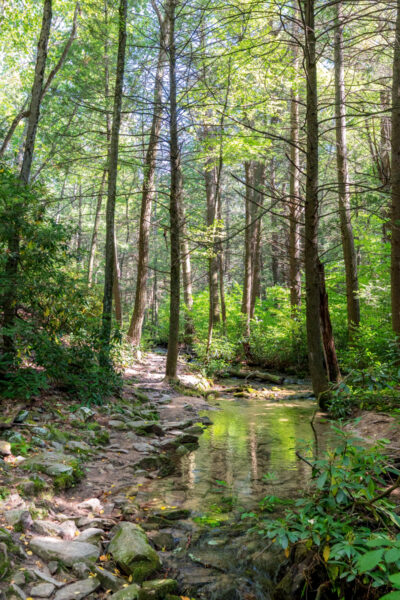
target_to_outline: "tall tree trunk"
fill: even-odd
[[[335,7],[336,12],[335,19],[335,46],[334,50],[335,58],[335,105],[336,127],[336,150],[340,222],[343,254],[345,266],[348,328],[350,339],[355,329],[360,324],[360,306],[358,294],[357,258],[355,249],[351,218],[349,178],[347,152],[345,95],[344,76],[342,6],[341,0],[337,0]]]
[[[156,161],[162,118],[162,93],[164,72],[165,68],[168,18],[164,17],[160,22],[160,45],[154,87],[154,109],[150,134],[145,160],[142,190],[141,211],[139,230],[139,239],[138,243],[139,249],[134,309],[129,327],[127,336],[132,345],[136,347],[140,345],[144,317],[146,306],[149,251],[149,240],[151,224],[151,213],[155,192],[155,183]]]
[[[122,304],[120,286],[120,278],[121,278],[119,262],[118,257],[118,248],[115,227],[114,230],[114,266],[113,289],[114,307],[116,320],[120,329],[122,328]]]
[[[178,132],[177,101],[177,81],[176,58],[175,28],[177,0],[169,0],[168,8],[169,30],[169,75],[170,99],[169,103],[170,115],[170,167],[171,171],[170,194],[170,243],[171,247],[170,254],[170,315],[168,348],[166,366],[166,380],[177,380],[177,364],[179,349],[180,288],[180,228],[179,207],[182,201],[182,176]]]
[[[318,190],[318,108],[316,43],[314,25],[314,0],[304,0],[305,52],[305,63],[307,86],[307,115],[306,119],[307,131],[307,158],[305,212],[305,267],[306,289],[306,323],[309,366],[314,394],[319,401],[321,407],[325,407],[325,393],[328,389],[328,382],[323,361],[320,319],[320,285],[318,247],[318,209],[319,205]]]
[[[221,319],[219,302],[218,279],[218,260],[216,244],[216,229],[215,224],[216,220],[217,198],[217,168],[214,164],[214,159],[206,161],[206,167],[204,173],[206,191],[207,211],[207,226],[210,239],[208,266],[209,292],[209,320],[212,326],[219,324]]]
[[[292,87],[291,93],[290,132],[291,143],[290,150],[290,186],[289,209],[289,275],[290,295],[291,313],[293,318],[296,318],[299,309],[301,305],[301,241],[300,234],[302,206],[301,207],[300,186],[300,162],[299,139],[299,94],[296,87]],[[294,57],[293,64],[296,73],[299,65],[297,44],[294,48]]]
[[[224,331],[225,333],[226,319],[226,305],[225,294],[224,271],[224,256],[223,247],[219,236],[218,243],[218,261],[219,279],[220,293],[221,311],[221,315]],[[217,202],[217,215],[218,221],[222,222],[222,196],[219,190]]]
[[[184,333],[185,343],[190,346],[192,344],[194,332],[193,311],[192,273],[191,266],[190,251],[187,233],[186,218],[183,206],[181,202],[179,206],[180,222],[180,235],[181,257],[183,292],[185,306],[184,325]]]
[[[115,210],[119,141],[119,136],[125,64],[127,5],[127,0],[120,0],[119,13],[119,31],[117,65],[116,76],[110,146],[108,156],[108,185],[106,217],[105,273],[102,322],[102,330],[101,335],[104,348],[103,361],[108,362],[107,350],[110,344],[111,332],[112,306],[115,263]]]
[[[47,55],[48,43],[52,17],[52,0],[45,0],[44,3],[41,30],[38,45],[33,86],[32,85],[31,100],[29,110],[29,117],[24,151],[20,175],[20,181],[24,186],[29,183],[37,130],[40,113],[40,108]],[[20,229],[16,219],[10,228],[5,268],[5,272],[7,284],[1,298],[3,316],[2,325],[6,331],[12,328],[15,322],[18,287],[18,272],[20,249]],[[12,333],[4,333],[3,338],[3,351],[10,356],[14,355],[14,341]]]
[[[392,102],[392,130],[391,203],[391,296],[392,324],[393,330],[400,340],[400,0],[397,0],[397,12],[393,63]]]
[[[252,277],[251,304],[250,317],[254,318],[254,313],[256,301],[261,295],[261,270],[262,266],[261,247],[262,221],[262,210],[264,199],[264,191],[266,175],[266,165],[264,161],[259,161],[255,167],[255,173],[253,223],[254,230],[253,241],[254,245],[253,252],[253,270]]]
[[[91,287],[93,280],[94,264],[97,246],[98,233],[100,221],[102,202],[104,191],[107,174],[107,170],[104,168],[100,187],[97,199],[94,223],[89,253],[88,272],[88,286]]]
[[[244,269],[244,279],[241,311],[245,316],[245,324],[244,335],[247,340],[250,336],[251,297],[252,277],[252,235],[253,223],[252,225],[253,203],[254,171],[254,166],[252,161],[245,161],[245,180],[246,184],[245,207],[245,246]]]
[[[324,353],[328,378],[330,382],[337,382],[341,376],[336,351],[330,315],[327,291],[326,289],[324,265],[319,261],[320,291],[320,308],[321,330],[324,349]]]

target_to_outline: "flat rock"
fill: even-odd
[[[101,529],[97,528],[89,528],[80,533],[80,535],[75,538],[76,541],[83,542],[87,542],[92,544],[96,544],[100,542],[102,534],[103,536],[105,532]]]
[[[114,593],[121,589],[124,584],[125,584],[125,580],[120,577],[117,577],[116,575],[102,567],[95,566],[93,570],[94,571],[102,586],[106,590],[112,590]]]
[[[65,586],[63,589],[58,590],[53,600],[81,600],[87,596],[95,591],[100,585],[100,582],[97,578],[93,577]]]
[[[56,587],[61,587],[65,584],[62,582],[60,582],[46,573],[37,568],[33,568],[32,571],[37,578]]]
[[[54,584],[48,583],[41,583],[32,587],[30,592],[31,596],[42,598],[48,598],[54,592],[55,588]]]
[[[38,535],[43,536],[59,536],[61,533],[61,529],[60,525],[51,521],[45,520],[39,520],[41,519],[33,521],[33,529]]]
[[[139,600],[158,600],[164,598],[168,594],[175,592],[177,589],[178,585],[176,581],[171,579],[162,579],[158,580],[144,581],[142,588],[139,592]]]
[[[91,512],[100,513],[102,509],[103,511],[103,506],[99,499],[97,498],[90,498],[86,500],[77,505],[79,509],[87,509],[93,511]]]
[[[4,456],[10,455],[11,453],[11,446],[10,442],[4,440],[0,440],[0,454]]]
[[[43,559],[49,561],[54,560],[58,560],[62,562],[67,566],[72,566],[75,562],[93,563],[99,558],[99,550],[97,546],[88,543],[75,541],[68,541],[56,539],[49,537],[35,537],[30,542],[30,547],[32,551]]]

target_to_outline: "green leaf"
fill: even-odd
[[[400,591],[396,591],[383,595],[380,600],[400,600]]]
[[[398,561],[399,559],[400,561],[400,549],[398,548],[391,548],[385,552],[385,561],[389,563],[393,563]]]
[[[361,556],[359,558],[357,562],[357,566],[360,573],[365,573],[363,572],[369,571],[375,568],[381,560],[383,556],[384,550],[380,548],[379,550],[375,550],[367,552]]]
[[[389,576],[389,579],[394,586],[400,588],[400,572]]]

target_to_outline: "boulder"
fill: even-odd
[[[32,551],[46,561],[58,560],[67,566],[71,566],[77,562],[82,562],[89,564],[96,562],[99,556],[99,548],[95,545],[83,542],[73,541],[68,541],[56,539],[49,537],[33,537],[30,542],[30,547]]]
[[[159,600],[165,598],[165,595],[176,591],[178,586],[177,581],[170,579],[162,579],[149,581],[144,582],[142,588],[139,592],[138,600]]]
[[[120,568],[127,574],[132,575],[134,582],[141,582],[152,573],[158,569],[161,565],[160,559],[157,553],[150,545],[143,529],[138,525],[128,522],[122,522],[117,526],[116,531],[108,547],[109,551]]]
[[[116,592],[122,588],[126,581],[120,577],[117,577],[116,575],[105,569],[103,567],[95,566],[93,570],[94,571],[102,586],[106,590],[111,590],[114,592]]]
[[[140,589],[138,585],[134,584],[132,584],[122,589],[114,594],[110,597],[110,600],[138,600],[139,596],[139,593]]]
[[[90,594],[94,592],[100,586],[100,582],[97,578],[93,577],[87,579],[76,582],[72,584],[68,585],[57,591],[54,600],[81,600],[86,597]]]

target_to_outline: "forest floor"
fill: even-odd
[[[210,534],[190,519],[190,511],[184,507],[184,496],[173,505],[161,504],[158,496],[152,497],[151,487],[159,478],[169,478],[172,483],[182,457],[196,448],[198,438],[211,421],[198,413],[211,408],[202,395],[186,395],[167,384],[163,379],[165,356],[150,352],[143,361],[126,370],[122,395],[99,407],[83,408],[55,390],[27,406],[6,405],[5,423],[0,442],[1,463],[0,518],[0,589],[6,599],[49,598],[56,600],[112,598],[118,600],[178,599],[194,595],[200,598],[245,599],[268,598],[285,558],[279,550],[271,550],[248,536],[243,524],[229,525]],[[356,428],[360,435],[390,438],[393,451],[398,451],[399,427],[393,419],[383,414],[369,413],[361,416]],[[179,369],[180,380],[189,387],[204,383],[181,361]],[[308,387],[298,385],[286,390],[284,394],[309,393]],[[233,554],[243,567],[232,570]],[[147,580],[139,586],[132,581]],[[222,393],[225,383],[216,386]],[[270,391],[279,397],[280,391]]]

